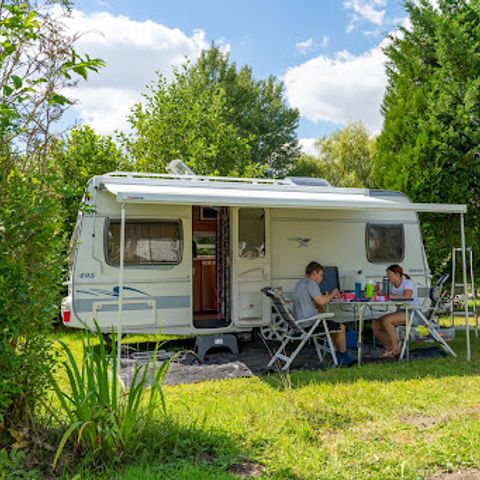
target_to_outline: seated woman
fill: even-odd
[[[400,355],[400,348],[396,328],[397,326],[406,324],[406,314],[404,310],[398,310],[398,311],[387,314],[373,321],[372,328],[375,335],[380,341],[385,349],[383,357],[394,357]],[[416,285],[409,276],[404,273],[400,265],[395,264],[389,266],[386,271],[390,286],[390,293],[389,297],[391,300],[400,299],[411,299],[412,304],[417,305],[419,304]]]

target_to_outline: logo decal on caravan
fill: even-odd
[[[307,247],[309,242],[311,241],[311,238],[304,238],[296,237],[292,237],[288,239],[291,240],[298,242],[298,248],[303,247]]]

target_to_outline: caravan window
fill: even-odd
[[[403,224],[367,224],[366,229],[366,248],[368,261],[374,263],[398,263],[404,260],[404,231]]]
[[[183,245],[181,221],[164,220],[158,221],[127,220],[125,227],[125,265],[151,265],[162,264],[175,265],[181,263]],[[118,266],[120,262],[120,220],[107,220],[106,231],[106,257],[107,263]]]
[[[241,208],[239,211],[239,257],[244,258],[252,259],[266,256],[265,255],[265,213],[263,209],[255,208]]]

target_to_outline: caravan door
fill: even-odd
[[[233,270],[232,281],[233,318],[235,325],[242,327],[254,327],[269,324],[271,316],[270,312],[271,308],[267,297],[261,292],[261,288],[271,284],[270,216],[269,210],[262,208],[241,208],[232,208],[232,249]]]

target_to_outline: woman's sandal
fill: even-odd
[[[380,358],[385,359],[390,359],[395,357],[395,355],[393,351],[385,351],[381,356],[380,354]]]

